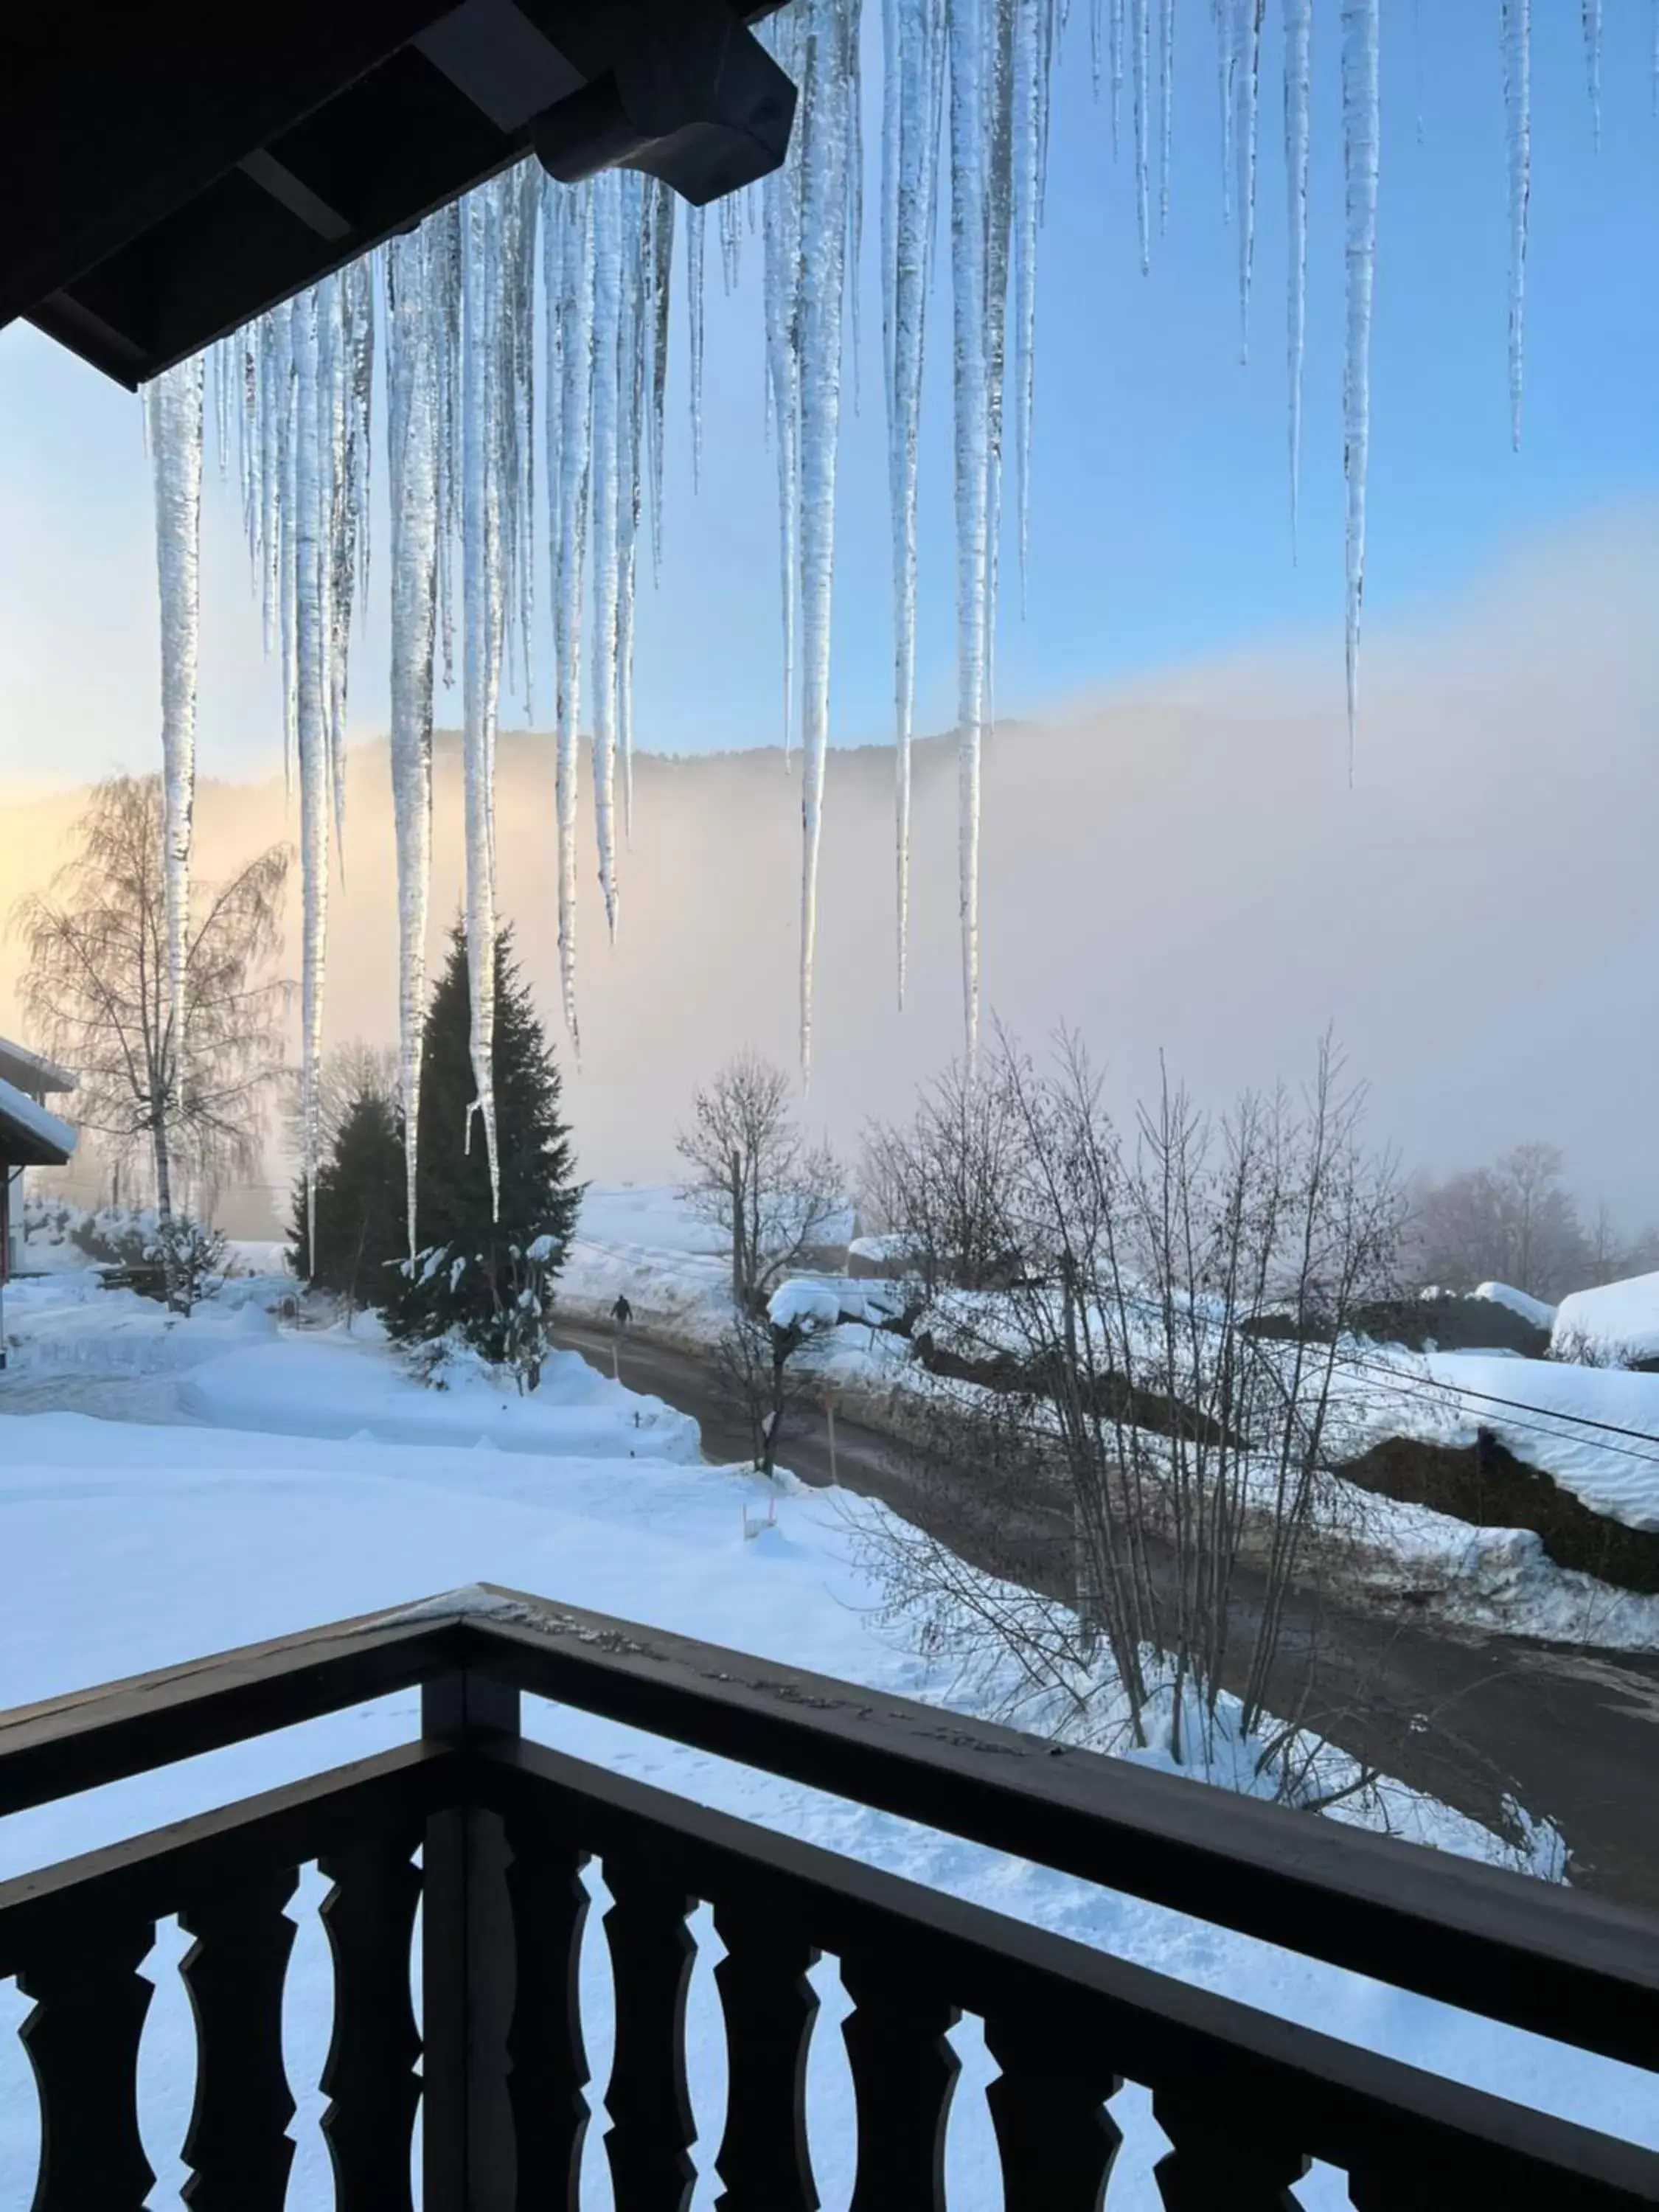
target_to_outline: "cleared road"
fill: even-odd
[[[1559,1649],[1500,1638],[1434,1635],[1327,1609],[1289,1622],[1290,1641],[1314,1652],[1315,1702],[1309,1718],[1352,1752],[1482,1820],[1496,1825],[1507,1792],[1534,1817],[1553,1820],[1567,1841],[1576,1883],[1659,1911],[1659,1656]],[[969,1560],[1006,1567],[1012,1549],[1030,1586],[1060,1594],[1069,1587],[1069,1536],[1061,1516],[1035,1509],[1013,1529],[1000,1515],[993,1530],[970,1474],[916,1468],[914,1455],[860,1424],[836,1419],[836,1473],[845,1487],[879,1499]],[[631,1334],[620,1350],[620,1379],[696,1417],[712,1460],[746,1459],[748,1437],[721,1400],[706,1361]],[[789,1434],[781,1456],[805,1481],[827,1485],[831,1474],[826,1430],[817,1419]],[[614,1346],[610,1329],[568,1324],[557,1329],[558,1340],[609,1374]],[[1246,1579],[1237,1598],[1246,1619],[1257,1595]]]

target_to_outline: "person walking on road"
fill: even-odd
[[[615,1329],[613,1342],[613,1379],[619,1379],[619,1358],[620,1344],[631,1321],[632,1308],[624,1292],[619,1294],[611,1310]]]

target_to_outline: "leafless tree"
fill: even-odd
[[[957,1380],[939,1389],[943,1448],[1006,1501],[995,1516],[1015,1555],[976,1570],[900,1530],[890,1591],[926,1616],[930,1646],[998,1674],[1027,1706],[1081,1710],[1107,1692],[1117,1722],[1136,1742],[1161,1729],[1176,1757],[1213,1760],[1224,1701],[1236,1698],[1237,1735],[1252,1740],[1271,1714],[1291,1729],[1272,1754],[1287,1759],[1309,1675],[1309,1601],[1291,1596],[1329,1555],[1351,1495],[1331,1472],[1352,1447],[1345,1370],[1353,1310],[1390,1292],[1401,1210],[1393,1166],[1361,1144],[1363,1100],[1328,1044],[1305,1092],[1244,1097],[1218,1120],[1168,1086],[1126,1136],[1109,1118],[1085,1054],[1068,1041],[1042,1072],[1003,1039],[975,1079],[998,1089],[1011,1150],[999,1170],[1003,1238],[1024,1255],[1018,1278],[991,1295],[945,1292],[927,1320]],[[1067,1531],[1066,1571],[1054,1569],[1056,1530]],[[1050,1562],[1046,1577],[1018,1564],[1022,1554]]]
[[[368,1097],[382,1101],[395,1112],[400,1111],[399,1063],[396,1046],[374,1044],[359,1038],[336,1043],[323,1054],[317,1080],[318,1159],[330,1158],[348,1115],[359,1101]],[[289,1150],[297,1159],[303,1152],[303,1121],[297,1078],[289,1083],[283,1105],[283,1126]]]
[[[165,909],[163,802],[159,777],[119,777],[98,785],[77,827],[78,849],[45,895],[30,894],[15,907],[12,923],[28,947],[21,997],[46,1048],[78,1073],[77,1116],[118,1158],[140,1152],[149,1158],[161,1220],[171,1220],[183,1182],[214,1183],[228,1170],[253,1173],[261,1150],[266,1100],[282,1070],[283,1019],[290,986],[270,972],[280,952],[282,904],[290,858],[287,847],[271,846],[217,889],[204,889],[190,921],[182,1008],[169,1007]]]
[[[732,1301],[739,1313],[754,1310],[779,1280],[806,1262],[846,1208],[846,1173],[828,1144],[810,1142],[793,1118],[788,1077],[757,1054],[745,1050],[726,1063],[695,1099],[692,1125],[678,1139],[678,1150],[690,1170],[686,1190],[694,1207],[731,1237]]]
[[[1553,1301],[1590,1281],[1601,1263],[1564,1180],[1564,1163],[1559,1149],[1540,1141],[1517,1146],[1489,1168],[1465,1171],[1421,1188],[1415,1202],[1413,1224],[1413,1271],[1423,1283],[1453,1291],[1470,1291],[1483,1280],[1502,1280],[1537,1297]]]
[[[929,1298],[947,1285],[971,1291],[991,1289],[1018,1267],[1018,1247],[1012,1245],[1008,1180],[1021,1152],[1018,1106],[1006,1081],[984,1079],[958,1063],[923,1090],[912,1118],[903,1125],[872,1123],[866,1130],[860,1181],[861,1207],[883,1231],[897,1237],[920,1288]]]
[[[809,1395],[810,1381],[791,1363],[806,1341],[808,1333],[798,1322],[779,1325],[748,1310],[738,1309],[731,1324],[714,1345],[713,1363],[716,1388],[748,1430],[754,1468],[769,1477],[775,1473],[779,1447],[786,1429]]]

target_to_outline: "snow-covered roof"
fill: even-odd
[[[76,1077],[50,1060],[8,1038],[0,1037],[0,1079],[32,1095],[71,1092],[76,1088]]]
[[[65,1165],[76,1146],[76,1133],[69,1125],[9,1082],[0,1078],[0,1163],[8,1166]]]
[[[1601,1359],[1621,1363],[1659,1357],[1659,1273],[1650,1273],[1571,1294],[1558,1307],[1552,1337],[1552,1352],[1565,1358],[1582,1358],[1587,1349]]]
[[[1495,1281],[1486,1281],[1478,1285],[1473,1295],[1476,1297],[1498,1304],[1538,1328],[1547,1330],[1552,1328],[1556,1317],[1557,1308],[1509,1285]]]

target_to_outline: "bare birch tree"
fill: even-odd
[[[191,917],[182,1007],[169,1006],[164,872],[164,812],[159,777],[121,777],[99,784],[76,829],[79,849],[55,877],[48,894],[30,894],[15,907],[11,923],[28,949],[21,994],[33,1027],[49,1050],[77,1073],[77,1121],[104,1137],[118,1160],[141,1152],[153,1175],[158,1217],[169,1224],[185,1182],[214,1183],[228,1171],[253,1173],[262,1149],[267,1095],[283,1071],[283,1028],[289,985],[270,972],[280,951],[289,848],[273,845],[220,887],[203,890]]]

